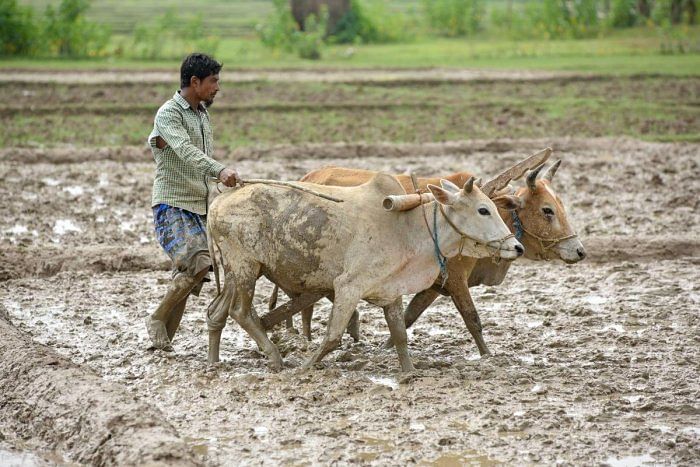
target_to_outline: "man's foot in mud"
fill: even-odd
[[[153,319],[148,315],[146,318],[146,326],[153,348],[157,349],[166,350],[172,349],[170,341],[167,334],[167,330],[165,324],[161,321]]]

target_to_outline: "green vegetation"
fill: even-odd
[[[222,39],[215,55],[225,63],[224,72],[228,73],[241,68],[335,68],[438,67],[483,68],[510,70],[553,70],[627,75],[632,74],[700,75],[700,53],[662,53],[663,44],[676,44],[663,35],[652,32],[641,36],[634,30],[618,32],[611,37],[575,40],[502,40],[482,38],[468,40],[443,38],[419,39],[409,43],[361,45],[334,45],[327,48],[321,61],[307,61],[293,55],[265,48],[257,39]],[[159,69],[176,70],[181,59],[164,60],[158,59],[149,61],[110,57],[98,60],[48,60],[8,59],[0,61],[0,68],[53,69]],[[694,27],[687,30],[688,41],[697,42],[700,38],[700,28]]]
[[[0,0],[0,55],[15,56],[97,57],[104,52],[110,39],[110,33],[108,29],[86,20],[85,14],[89,7],[89,0],[62,0],[56,9],[53,5],[47,5],[43,16],[36,15],[32,8],[20,5],[16,0]]]
[[[259,82],[232,84],[223,83],[221,93],[211,110],[215,127],[217,147],[229,150],[242,145],[314,142],[357,141],[422,142],[467,139],[627,136],[656,141],[700,141],[700,115],[697,111],[700,78],[635,78],[611,77],[591,79],[560,79],[544,81],[504,81],[451,84],[439,83],[381,85],[377,84],[281,83]],[[7,102],[16,102],[16,96],[22,95],[22,102],[0,112],[0,139],[5,147],[102,146],[143,145],[156,108],[173,93],[174,85],[136,82],[128,84],[88,85],[0,84],[0,96]]]
[[[494,66],[512,67],[507,63],[511,57],[528,68],[535,57],[542,57],[544,68],[569,69],[571,57],[593,58],[618,54],[623,62],[639,55],[652,56],[661,54],[697,56],[700,52],[700,42],[694,0],[351,0],[352,9],[340,19],[331,36],[325,34],[325,15],[306,21],[311,25],[303,33],[291,18],[288,0],[243,0],[232,2],[224,0],[174,0],[164,9],[158,0],[63,0],[57,11],[48,0],[0,0],[0,54],[13,57],[79,56],[110,60],[106,66],[118,66],[136,60],[169,62],[197,49],[211,53],[231,64],[248,67],[285,65],[313,67],[298,58],[323,58],[321,66],[490,66],[492,51],[505,51],[506,63]],[[621,39],[630,39],[644,45],[645,49],[629,53],[617,53]],[[59,14],[66,4],[79,11],[77,16]],[[603,47],[580,54],[582,39],[584,44]],[[549,47],[548,43],[562,40],[571,44]],[[622,68],[638,71],[645,67],[636,65]],[[444,42],[443,37],[455,38],[453,43]],[[649,69],[658,68],[653,57]],[[438,48],[446,44],[449,54]],[[550,54],[552,47],[561,51]],[[108,38],[110,28],[115,33]]]

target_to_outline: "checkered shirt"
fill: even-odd
[[[152,206],[163,204],[178,207],[205,216],[207,212],[208,178],[216,177],[225,166],[211,157],[214,153],[212,125],[205,107],[200,103],[200,110],[194,110],[178,90],[173,97],[160,107],[155,117],[153,130],[148,139],[156,164],[156,169],[152,195]],[[158,149],[155,142],[158,135],[168,144],[164,149]]]

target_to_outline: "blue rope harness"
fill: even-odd
[[[511,213],[513,221],[513,223],[515,231],[515,238],[519,241],[521,240],[524,234],[524,230],[522,224],[522,223],[515,209]]]
[[[443,288],[448,276],[446,264],[447,259],[441,252],[439,247],[439,243],[437,225],[437,201],[434,205],[433,214],[433,230],[431,233],[431,237],[434,243],[435,255],[440,269],[440,273],[443,277],[442,284]]]

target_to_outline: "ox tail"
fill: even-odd
[[[221,294],[220,276],[219,271],[218,264],[216,258],[216,248],[219,245],[216,245],[211,232],[211,216],[208,216],[207,221],[206,231],[209,254],[214,272],[215,279],[217,291],[217,296]]]

